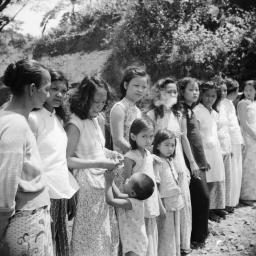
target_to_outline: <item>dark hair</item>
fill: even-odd
[[[130,66],[126,68],[124,72],[120,86],[121,95],[121,99],[125,97],[126,96],[126,92],[125,83],[129,84],[130,81],[136,77],[148,77],[148,75],[144,69],[140,67],[132,66]]]
[[[150,118],[146,116],[143,118],[139,118],[134,120],[130,128],[129,135],[129,142],[131,146],[131,149],[137,149],[137,145],[136,141],[132,140],[131,135],[131,134],[138,135],[141,131],[151,129],[151,128],[154,129],[154,127],[153,123],[150,119]]]
[[[152,179],[147,175],[143,173],[136,173],[137,176],[139,176],[137,181],[135,181],[133,185],[133,189],[136,195],[137,196],[133,197],[139,200],[144,200],[148,198],[153,194],[155,187],[155,185]]]
[[[206,81],[208,82],[204,82],[200,85],[199,89],[200,87],[200,98],[199,100],[202,104],[202,95],[207,91],[212,89],[216,90],[217,96],[216,100],[212,107],[216,112],[219,112],[217,108],[218,105],[221,100],[221,91],[220,86],[218,86],[216,82],[210,81]]]
[[[24,59],[14,63],[10,64],[5,71],[3,79],[3,83],[8,87],[9,87],[13,95],[17,96],[21,96],[24,92],[24,89],[26,85],[34,83],[37,88],[41,86],[40,85],[42,80],[42,74],[44,70],[47,71],[47,70],[43,65],[36,61],[31,59]]]
[[[59,81],[59,82],[63,82],[66,86],[66,87],[68,91],[69,87],[68,81],[64,74],[60,71],[52,69],[49,69],[49,71],[51,78],[51,83]],[[69,113],[67,104],[63,102],[60,106],[55,108],[56,115],[66,123],[68,121],[69,117]]]
[[[156,104],[156,100],[160,100],[160,91],[166,89],[166,85],[167,85],[171,83],[177,84],[175,78],[171,77],[166,77],[168,78],[163,78],[158,80],[154,85],[152,89],[152,94],[151,105],[150,109],[153,109],[154,111],[155,118],[157,119],[158,117],[163,118],[164,114],[164,105],[162,104],[158,105]]]
[[[175,134],[171,131],[167,129],[160,129],[156,134],[154,139],[153,146],[153,154],[160,156],[160,152],[157,147],[164,141],[170,139],[174,139],[175,141],[175,147],[177,142]],[[176,146],[173,155],[170,156],[170,158],[174,158],[175,156],[176,150]]]
[[[225,85],[226,83],[227,90],[227,94],[229,94],[235,92],[239,89],[239,85],[238,81],[235,80],[230,78],[226,78],[224,81]]]
[[[94,96],[97,90],[97,89],[102,88],[100,89],[105,89],[107,93],[107,100],[105,105],[102,110],[104,110],[106,107],[110,98],[110,93],[108,84],[100,77],[98,76],[86,76],[75,91],[71,96],[70,101],[70,109],[72,113],[76,114],[79,118],[84,120],[89,118],[89,113],[91,106],[92,105]]]

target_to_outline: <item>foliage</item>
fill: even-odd
[[[217,74],[222,73],[231,76],[240,80],[253,73],[248,71],[249,64],[254,60],[254,70],[256,67],[256,61],[251,57],[255,55],[255,50],[256,18],[254,9],[246,10],[240,8],[237,4],[230,1],[217,1],[219,4],[209,4],[208,1],[198,0],[189,0],[185,1],[175,0],[171,4],[167,1],[152,1],[146,5],[140,2],[127,16],[125,22],[117,34],[114,41],[114,62],[108,64],[123,67],[132,62],[137,61],[145,64],[154,82],[159,77],[170,75],[176,76],[177,78],[188,75],[194,76],[200,79],[209,79]]]

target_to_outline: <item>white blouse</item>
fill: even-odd
[[[78,189],[79,187],[75,179],[72,175],[68,169],[66,155],[67,141],[67,137],[64,129],[60,121],[56,115],[50,112],[44,108],[37,111],[33,111],[29,116],[29,123],[32,130],[36,137],[40,155],[42,159],[43,165],[43,170],[47,179],[47,183],[49,190],[50,198],[54,199],[71,198]]]

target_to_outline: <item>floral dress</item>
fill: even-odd
[[[118,234],[118,227],[115,215],[114,208],[108,205],[105,200],[105,188],[104,169],[89,168],[91,169],[85,169],[75,170],[76,174],[76,178],[80,186],[77,207],[77,212],[74,221],[71,245],[72,255],[77,256],[85,255],[90,256],[94,256],[98,255],[103,256],[116,256],[118,252],[119,235]],[[98,122],[96,118],[92,119],[81,120],[77,116],[73,115],[71,118],[70,123],[75,125],[80,130],[80,138],[75,151],[75,156],[82,159],[92,159],[103,158],[105,157],[104,148],[105,141]]]

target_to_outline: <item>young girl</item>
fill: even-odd
[[[166,211],[166,215],[165,218],[159,218],[158,224],[159,232],[159,236],[158,255],[161,256],[171,255],[172,256],[176,256],[180,255],[180,211],[184,206],[180,188],[178,175],[175,169],[173,162],[173,158],[175,155],[176,139],[175,134],[168,130],[164,129],[165,130],[160,130],[156,133],[154,141],[153,152],[155,154],[161,158],[163,162],[159,165],[158,172],[160,179],[159,191],[161,199]]]
[[[200,131],[206,158],[210,166],[210,170],[206,171],[206,178],[208,186],[210,198],[210,211],[209,218],[214,221],[220,221],[220,216],[224,218],[225,213],[221,210],[225,208],[225,171],[222,157],[221,150],[218,138],[217,129],[218,114],[212,107],[215,102],[220,99],[220,91],[216,84],[212,82],[206,82],[200,85],[200,103],[194,108],[194,112],[199,123],[199,129]]]
[[[111,133],[113,141],[113,146],[115,150],[123,154],[127,152],[130,148],[129,137],[129,133],[130,127],[133,121],[137,118],[141,118],[141,112],[136,105],[137,102],[142,99],[145,94],[148,87],[148,76],[144,69],[137,67],[128,67],[125,71],[122,79],[120,87],[121,93],[121,100],[114,105],[111,110],[110,115],[110,123]]]
[[[238,116],[240,123],[244,140],[245,148],[243,154],[243,177],[242,184],[241,193],[240,197],[243,203],[247,205],[253,205],[253,203],[256,199],[256,189],[255,185],[256,179],[256,160],[255,156],[256,150],[256,103],[255,99],[256,97],[256,83],[254,80],[250,80],[245,83],[244,92],[245,99],[238,103]]]
[[[77,212],[74,221],[71,245],[72,255],[80,256],[85,254],[90,255],[112,256],[117,256],[119,238],[118,233],[117,224],[114,213],[114,209],[107,204],[105,200],[105,192],[104,194],[105,184],[104,173],[106,169],[112,170],[118,164],[112,160],[108,160],[105,155],[106,151],[105,147],[105,141],[97,119],[98,114],[106,107],[109,97],[109,91],[108,86],[101,78],[95,77],[85,77],[74,94],[72,94],[70,101],[70,109],[73,114],[68,124],[67,131],[68,139],[67,152],[68,166],[77,172],[76,177],[80,186],[77,205]]]
[[[49,90],[51,82],[51,78],[49,73],[39,62],[32,60],[21,60],[8,66],[4,74],[3,81],[6,86],[10,88],[13,96],[4,109],[0,109],[0,217],[0,255],[12,256],[29,255],[37,254],[53,256],[53,251],[50,224],[50,214],[49,212],[50,200],[46,185],[44,181],[42,164],[35,138],[28,124],[28,117],[33,108],[41,108],[49,95]]]
[[[174,160],[175,165],[178,172],[183,178],[181,182],[181,186],[184,203],[184,207],[181,211],[181,248],[183,253],[186,254],[190,253],[191,249],[190,250],[191,234],[192,222],[191,203],[189,187],[190,177],[190,173],[186,165],[183,153],[183,150],[189,160],[190,168],[194,176],[198,178],[198,167],[194,159],[193,155],[191,151],[190,145],[185,132],[186,128],[186,124],[181,112],[177,110],[174,106],[176,103],[178,94],[176,82],[170,78],[165,78],[158,81],[154,87],[155,90],[152,109],[147,114],[153,121],[155,125],[155,131],[165,128],[175,133],[177,141],[176,152]]]
[[[125,154],[124,163],[123,179],[125,180],[132,176],[132,174],[140,172],[147,174],[153,181],[156,186],[156,181],[154,172],[153,167],[154,160],[152,154],[147,150],[151,145],[153,140],[154,134],[153,129],[153,125],[150,120],[144,119],[135,119],[132,124],[130,129],[129,140],[132,149]],[[158,234],[156,222],[156,217],[159,216],[159,208],[158,193],[156,188],[151,197],[144,201],[145,211],[145,220],[147,236],[149,241],[148,245],[147,256],[157,256],[158,238]]]
[[[68,169],[66,157],[67,137],[63,127],[63,122],[66,121],[66,115],[63,103],[64,98],[68,88],[68,83],[66,78],[60,71],[50,70],[51,79],[50,96],[46,101],[43,108],[39,110],[31,112],[29,116],[29,120],[30,126],[37,140],[40,155],[43,161],[43,168],[51,200],[52,235],[54,248],[57,255],[69,255],[69,246],[67,234],[66,220],[67,210],[67,199],[69,199],[75,194],[78,189],[78,184]]]
[[[199,86],[197,80],[190,77],[186,77],[178,81],[178,88],[179,92],[178,103],[180,109],[182,109],[183,113],[187,126],[185,130],[189,141],[194,158],[196,162],[199,167],[199,178],[192,176],[191,178],[190,189],[192,209],[192,227],[191,240],[193,248],[203,247],[208,234],[209,201],[209,193],[206,180],[206,171],[208,171],[209,167],[205,156],[202,139],[200,133],[197,120],[193,111],[193,108],[198,100],[199,96]]]
[[[232,155],[231,162],[232,160],[231,187],[231,208],[226,210],[232,213],[239,202],[241,188],[242,178],[242,150],[243,140],[240,127],[238,121],[234,104],[233,103],[236,98],[237,98],[238,94],[239,85],[237,81],[229,78],[224,81],[227,88],[227,97],[224,99],[222,101],[226,108],[228,114],[228,118],[229,132],[231,140],[231,149]]]
[[[122,194],[113,181],[115,176],[113,172],[109,171],[105,171],[106,187],[105,191],[106,197],[106,202],[111,205],[117,208],[120,233],[123,251],[123,255],[128,256],[146,256],[147,252],[148,244],[148,239],[146,233],[146,229],[144,219],[144,208],[143,201],[150,197],[154,191],[155,185],[152,179],[147,175],[143,173],[136,173],[131,176],[126,182],[123,186]]]

